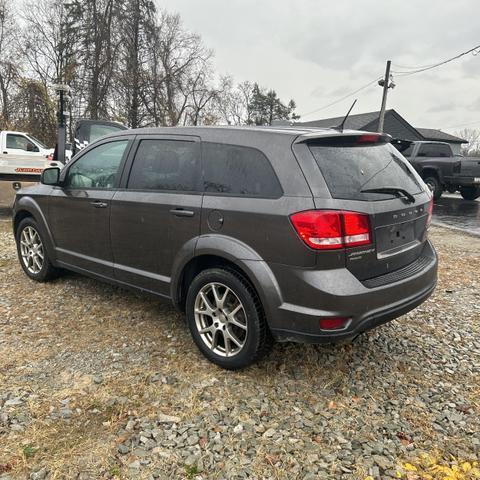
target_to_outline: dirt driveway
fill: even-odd
[[[441,258],[439,285],[433,297],[415,311],[358,339],[353,345],[321,347],[279,343],[261,364],[237,373],[223,371],[204,360],[193,345],[181,317],[171,306],[70,273],[49,284],[34,284],[20,270],[8,221],[0,222],[0,479],[67,479],[156,478],[217,479],[364,479],[368,478],[439,479],[472,479],[480,476],[477,462],[480,450],[480,239],[436,227],[430,232]]]

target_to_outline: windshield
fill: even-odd
[[[124,128],[113,125],[92,124],[90,127],[90,136],[89,143],[93,142],[98,139],[111,133],[113,133],[124,129]]]
[[[33,136],[29,134],[27,136],[35,143],[43,149],[48,149],[48,147],[40,141]]]
[[[389,199],[395,197],[395,193],[384,193],[362,192],[362,190],[369,190],[388,187],[392,187],[402,189],[413,195],[423,191],[411,168],[395,148],[389,144],[361,146],[347,145],[349,146],[329,145],[323,142],[319,145],[314,143],[309,145],[311,151],[323,175],[333,198],[343,199],[372,201]]]

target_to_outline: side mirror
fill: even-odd
[[[40,181],[42,184],[54,186],[59,184],[60,173],[60,169],[56,167],[51,167],[53,168],[47,168],[42,171]]]

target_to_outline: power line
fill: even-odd
[[[364,90],[374,84],[378,82],[378,80],[382,78],[380,77],[379,77],[374,80],[356,90],[345,95],[330,103],[319,108],[302,115],[301,116],[302,118],[330,107],[336,104],[341,102],[346,99]]]
[[[456,55],[443,61],[433,64],[416,67],[413,67],[413,70],[405,71],[400,70],[398,71],[391,71],[398,76],[409,76],[414,74],[423,72],[446,64],[462,57],[470,53],[476,56],[480,54],[480,45],[478,45],[466,51]],[[400,65],[396,65],[397,67],[402,68]]]

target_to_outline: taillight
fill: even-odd
[[[297,233],[304,242],[310,247],[317,250],[327,250],[371,244],[371,235],[368,215],[360,213],[347,211],[317,210],[310,210],[296,213],[290,216],[293,225]]]
[[[349,318],[339,317],[328,317],[324,318],[319,319],[319,325],[321,329],[326,330],[336,330],[343,329],[347,323],[350,319]]]
[[[427,225],[426,223],[427,228],[428,228],[431,222],[433,213],[433,206],[434,202],[433,201],[433,197],[432,197],[429,202],[427,208]]]

